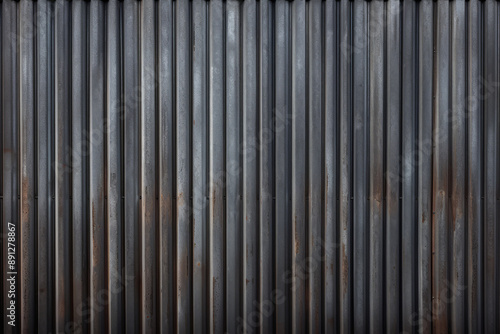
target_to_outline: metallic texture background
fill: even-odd
[[[0,5],[1,142],[2,332],[136,332],[389,333],[500,332],[500,188],[499,43],[500,5],[495,1],[272,1],[132,0],[52,1],[4,0]],[[17,231],[17,327],[7,325],[7,222],[15,223]]]

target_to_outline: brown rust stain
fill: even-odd
[[[438,296],[437,303],[432,303],[433,313],[433,318],[436,320],[435,325],[436,332],[443,333],[447,333],[448,331],[448,312],[443,311],[443,301]]]
[[[92,202],[92,238],[93,244],[92,242],[93,256],[93,264],[95,268],[99,263],[100,256],[99,251],[97,236],[96,235],[98,228],[95,215],[95,204],[96,203]]]
[[[343,291],[343,296],[346,296],[347,293],[349,273],[349,266],[346,251],[345,246],[347,245],[343,244],[342,247],[342,277],[344,282]]]
[[[387,210],[387,215],[392,217],[393,216],[399,216],[399,198],[400,194],[399,193],[395,191],[391,191],[391,189],[389,189],[390,185],[388,185],[387,194],[386,204]],[[399,189],[399,185],[397,185],[398,187]]]
[[[184,196],[183,192],[182,192],[178,194],[177,201],[177,205],[179,209],[181,207],[184,206]]]
[[[170,194],[167,194],[166,199],[164,193],[160,193],[160,205],[161,211],[164,211],[167,218],[169,218],[173,215],[172,214],[171,198]]]
[[[295,250],[296,254],[299,254],[300,250],[300,243],[299,236],[297,230],[295,230]],[[295,227],[297,224],[297,216],[295,216],[294,223]]]
[[[382,208],[382,194],[380,193],[376,193],[373,198],[376,206],[377,211],[380,212]]]
[[[29,222],[29,200],[28,196],[29,186],[29,182],[28,178],[24,177],[23,176],[22,183],[22,213],[21,222]]]
[[[442,189],[436,193],[435,194],[433,200],[433,224],[437,224],[441,215],[442,214],[444,209],[445,203],[444,203],[446,199],[445,197],[445,193]],[[433,227],[433,231],[435,230]]]

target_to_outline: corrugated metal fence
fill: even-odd
[[[500,181],[499,50],[500,5],[494,1],[273,1],[131,0],[89,1],[2,1],[1,6],[1,120],[2,332],[197,332],[329,333],[500,332]],[[15,327],[9,326],[11,300],[15,301]],[[8,292],[15,284],[15,298]]]

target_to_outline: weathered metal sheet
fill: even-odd
[[[1,176],[0,181],[1,237],[1,326],[4,333],[30,332],[53,333],[91,332],[330,333],[500,332],[500,159],[499,73],[500,5],[497,1],[457,1],[203,0],[72,0],[5,0],[0,3]]]

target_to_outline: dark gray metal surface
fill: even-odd
[[[89,1],[5,0],[0,3],[1,197],[1,332],[91,332],[332,333],[500,332],[500,132],[500,4],[495,1],[311,1],[131,0]],[[9,222],[16,226],[16,327],[9,326],[8,235]]]

